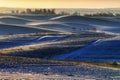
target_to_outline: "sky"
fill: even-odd
[[[0,7],[6,7],[21,8],[120,8],[120,0],[0,0]]]

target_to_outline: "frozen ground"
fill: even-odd
[[[26,79],[26,80],[30,79],[41,80],[46,79],[44,80],[51,79],[55,79],[55,80],[59,79],[70,80],[68,79],[75,80],[73,79],[82,80],[80,79],[84,80],[86,79],[101,80],[119,80],[120,78],[120,70],[115,70],[104,68],[97,67],[85,65],[72,65],[66,64],[68,65],[64,64],[55,64],[49,63],[51,64],[33,64],[13,66],[12,67],[8,66],[8,68],[1,68],[0,71],[0,78],[3,79]]]

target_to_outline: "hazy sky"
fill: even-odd
[[[13,7],[18,8],[16,7],[23,8],[120,8],[120,0],[0,0],[0,7]]]

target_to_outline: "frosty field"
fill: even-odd
[[[100,18],[96,17],[93,18],[89,17],[80,16],[66,15],[20,15],[4,14],[0,14],[0,79],[11,80],[119,80],[120,78],[120,18],[112,17],[107,18],[105,17]]]

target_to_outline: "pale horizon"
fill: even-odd
[[[35,1],[31,0],[0,0],[0,7],[4,7],[15,8],[120,8],[120,0],[33,0]]]

